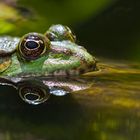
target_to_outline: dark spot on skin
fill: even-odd
[[[88,69],[92,69],[93,68],[93,64],[89,64],[88,67]]]
[[[65,71],[67,76],[71,75],[70,74],[68,70]]]
[[[81,74],[85,73],[85,69],[81,69],[83,68],[79,69],[79,73]]]
[[[55,71],[58,73],[61,71],[59,70]]]
[[[97,70],[97,68],[96,61],[94,64],[90,64],[86,67],[88,67],[88,70]]]

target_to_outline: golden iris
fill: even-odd
[[[19,55],[23,58],[27,60],[34,60],[38,58],[47,52],[48,52],[48,51],[50,48],[50,42],[48,38],[41,34],[37,33],[29,33],[25,35],[24,35],[21,39],[18,45],[18,49]]]

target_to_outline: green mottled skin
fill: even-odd
[[[51,41],[51,48],[49,54],[44,55],[35,60],[29,61],[22,61],[17,57],[18,53],[16,50],[19,40],[19,38],[5,37],[6,41],[3,41],[3,37],[0,37],[0,60],[2,61],[6,57],[8,57],[11,61],[11,63],[7,69],[1,72],[0,70],[0,76],[4,77],[5,76],[39,76],[58,75],[76,75],[92,71],[96,69],[96,62],[93,56],[88,53],[85,48],[81,47],[76,44],[66,40],[64,41]],[[3,46],[7,49],[8,47],[7,52],[11,47],[13,51],[8,54],[4,55],[2,48]]]

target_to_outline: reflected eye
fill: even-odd
[[[34,80],[24,80],[26,81],[22,81],[18,83],[18,88],[19,94],[23,101],[25,101],[25,102],[33,105],[37,105],[42,103],[46,101],[49,97],[50,95],[50,91],[48,87],[43,85],[42,82],[41,82]]]
[[[37,33],[30,33],[25,35],[24,35],[20,41],[18,47],[18,51],[20,56],[25,59],[28,60],[33,60],[38,58],[47,52],[48,52],[49,48],[50,48],[49,46],[50,44],[49,39],[41,34]]]

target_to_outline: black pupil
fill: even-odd
[[[54,41],[56,37],[53,33],[48,33],[48,37],[50,41]]]
[[[31,101],[39,99],[38,98],[38,96],[33,94],[27,94],[26,96],[26,100],[27,99]]]
[[[34,41],[29,41],[26,43],[26,47],[29,49],[34,49],[38,47],[38,43],[37,43]]]

